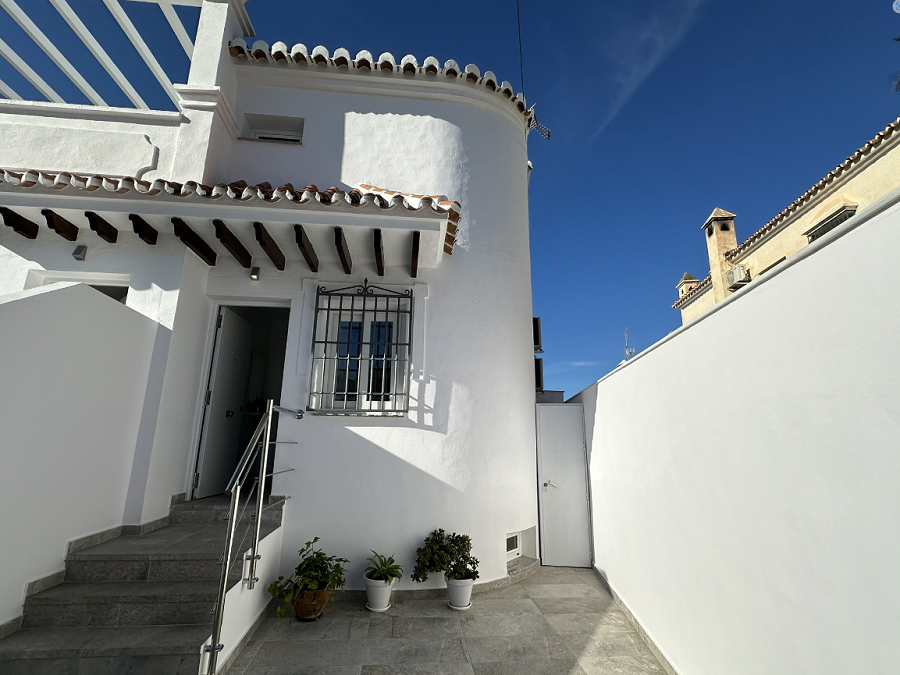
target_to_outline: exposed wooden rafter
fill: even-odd
[[[296,239],[299,248],[307,264],[312,272],[318,272],[319,268],[319,261],[313,246],[308,237],[302,225],[298,224],[294,226]]]
[[[206,263],[210,266],[215,266],[217,255],[210,246],[180,218],[172,218],[171,221],[174,227],[174,233],[180,240]]]
[[[149,245],[154,245],[157,243],[158,235],[158,231],[144,220],[141,216],[134,214],[129,214],[128,218],[130,219],[133,225],[134,232],[139,236],[139,238]]]
[[[260,222],[254,222],[254,228],[257,241],[279,271],[285,270],[285,257],[275,241]]]
[[[49,228],[68,241],[76,241],[78,236],[79,228],[68,220],[48,209],[44,209],[40,212],[45,218]]]
[[[90,229],[97,233],[101,238],[109,243],[116,243],[117,240],[118,230],[108,222],[97,214],[93,212],[85,212],[85,215],[89,222]]]
[[[12,228],[16,232],[25,237],[32,240],[36,239],[40,228],[37,224],[9,209],[4,207],[0,207],[0,215],[2,215],[5,225]]]
[[[381,229],[375,229],[373,233],[373,239],[376,267],[376,269],[378,276],[384,276],[384,254],[382,233]]]
[[[412,234],[411,261],[410,262],[410,274],[412,278],[416,278],[418,270],[418,262],[420,246],[420,232],[415,230]]]
[[[250,253],[242,244],[239,240],[228,228],[221,220],[216,219],[212,221],[215,228],[216,237],[223,245],[244,268],[251,268],[252,258]]]
[[[350,275],[352,270],[352,259],[346,239],[344,235],[343,228],[335,226],[334,231],[335,246],[339,256],[344,273]]]

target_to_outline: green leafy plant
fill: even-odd
[[[394,580],[401,580],[403,573],[402,567],[396,563],[392,556],[387,557],[379,554],[372,550],[373,556],[366,559],[370,564],[366,569],[365,576],[373,580],[385,581],[390,583]]]
[[[320,538],[316,537],[307,543],[297,552],[301,560],[290,577],[280,576],[269,585],[268,591],[272,596],[290,606],[303,592],[327,589],[333,591],[341,589],[346,583],[344,565],[349,563],[348,559],[327,555],[320,549],[314,547]],[[284,605],[280,605],[276,611],[279,618],[283,618],[286,614]]]
[[[417,558],[412,575],[412,579],[419,583],[426,581],[430,573],[444,572],[448,578],[454,580],[477,579],[479,575],[477,569],[479,560],[471,555],[472,544],[469,536],[455,533],[447,535],[443,529],[439,529],[432,532],[424,541],[423,546],[416,550]]]

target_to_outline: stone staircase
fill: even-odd
[[[70,554],[65,561],[65,582],[25,599],[23,629],[0,641],[0,672],[4,675],[108,675],[126,673],[133,675],[197,675],[201,659],[201,646],[210,635],[220,569],[218,562],[225,541],[228,500],[223,496],[173,505],[167,526],[143,535],[123,536]],[[262,518],[262,538],[280,526],[284,499],[271,497]],[[240,581],[240,565],[236,566],[229,584],[234,585]],[[235,546],[240,542],[244,528],[239,525]]]

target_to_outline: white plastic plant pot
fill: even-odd
[[[365,579],[367,594],[367,609],[374,612],[383,612],[391,607],[390,599],[391,597],[392,587],[397,580],[393,578],[390,582],[381,580],[374,580],[365,575]]]
[[[474,583],[474,579],[468,579],[458,580],[450,579],[445,577],[448,591],[450,608],[459,611],[463,611],[471,608],[471,599]]]

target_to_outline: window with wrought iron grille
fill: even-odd
[[[404,415],[408,410],[413,296],[411,289],[397,291],[372,285],[367,280],[361,285],[332,289],[320,285],[317,290],[308,410],[324,414]]]

